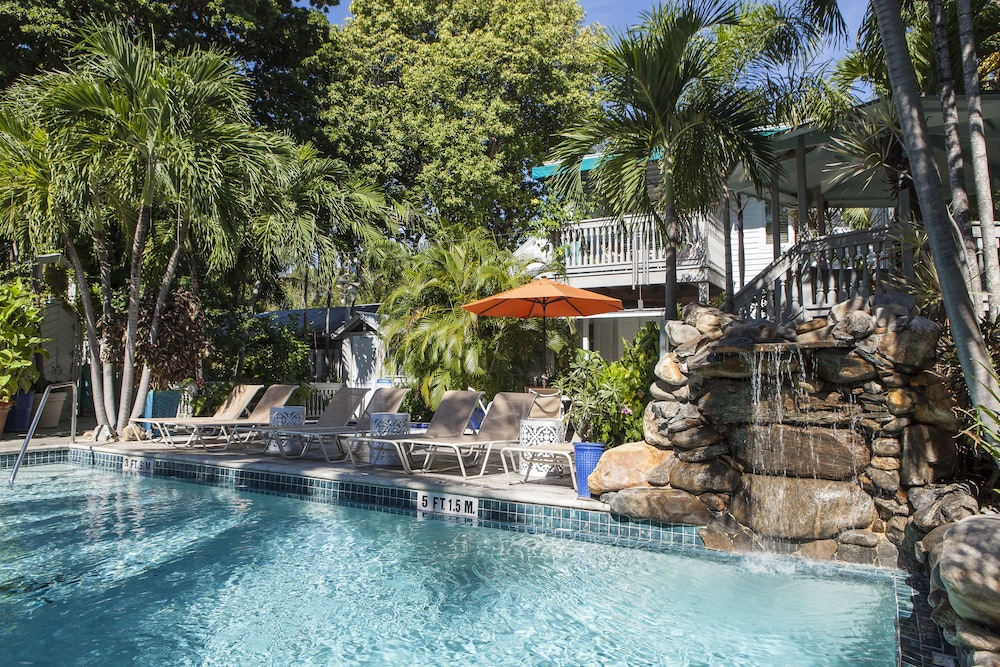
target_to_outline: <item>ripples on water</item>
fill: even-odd
[[[122,476],[67,466],[23,469],[15,487],[0,492],[0,664],[189,665],[648,665],[721,666],[895,665],[895,608],[891,585],[883,581],[801,575],[788,560],[719,561],[501,531],[164,480]]]

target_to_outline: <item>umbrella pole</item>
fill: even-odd
[[[542,306],[542,328],[543,350],[543,367],[541,381],[543,387],[547,387],[547,381],[548,377],[547,372],[547,346],[546,323],[546,313],[545,315],[546,305],[543,301]]]

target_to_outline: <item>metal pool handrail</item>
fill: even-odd
[[[34,433],[41,416],[44,407],[48,397],[52,390],[57,389],[70,388],[72,393],[71,428],[71,443],[75,443],[77,420],[77,389],[75,381],[49,385],[45,390],[29,429],[25,439],[20,450],[9,479],[9,485],[13,484],[29,443]]]

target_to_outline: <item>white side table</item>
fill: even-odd
[[[301,406],[270,407],[269,420],[269,426],[299,426],[305,424],[305,416],[306,408]],[[280,436],[285,453],[295,456],[300,452],[303,444],[300,436],[292,436],[273,433],[268,438],[268,443],[264,451],[268,453],[282,453],[276,440]]]
[[[408,435],[410,431],[410,413],[375,413],[371,415],[370,436],[395,436]],[[388,466],[392,465],[401,466],[402,464],[394,445],[390,442],[373,441],[369,441],[369,461],[370,465]]]
[[[519,444],[523,446],[537,446],[564,442],[565,432],[563,423],[561,419],[536,418],[525,418],[520,421]],[[532,464],[529,472],[527,463],[523,458],[518,462],[519,473],[523,476],[530,474],[530,479],[536,479],[564,474],[563,466],[543,464]]]

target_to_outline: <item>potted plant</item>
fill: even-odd
[[[2,413],[1,432],[12,408],[17,407],[30,419],[31,399],[29,393],[39,376],[35,363],[35,354],[44,354],[43,341],[39,333],[42,314],[28,285],[21,278],[0,284],[0,413]],[[28,427],[17,423],[10,427],[20,430]]]
[[[642,417],[648,388],[655,379],[653,372],[657,359],[657,344],[658,332],[654,324],[649,324],[639,331],[631,344],[627,344],[620,360],[609,364],[598,352],[579,350],[567,372],[553,384],[570,399],[569,420],[575,432],[574,445],[579,493],[581,497],[589,497],[587,478],[595,469],[603,449],[643,439]]]

